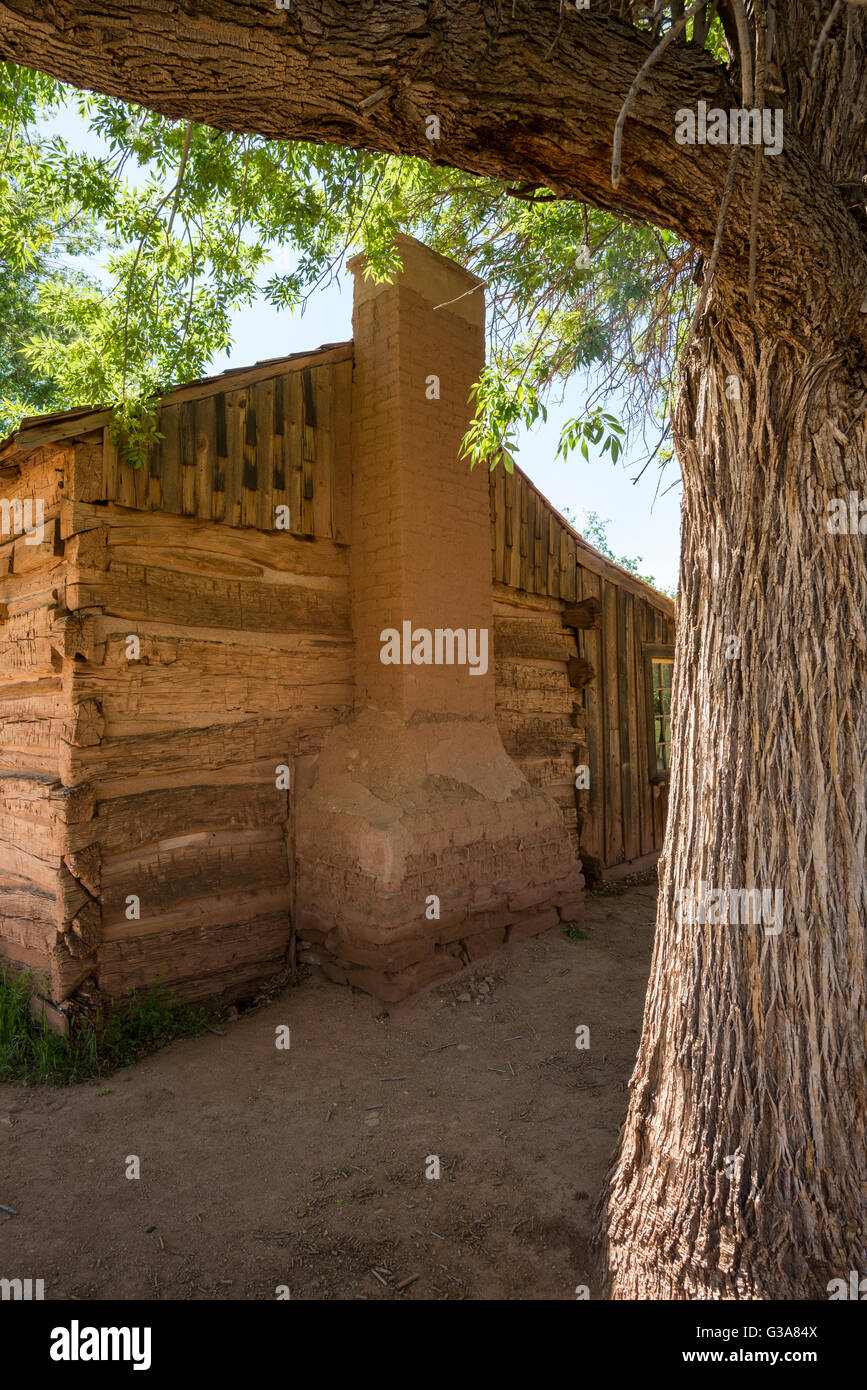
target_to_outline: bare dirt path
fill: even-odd
[[[591,1283],[587,1247],[590,1213],[626,1110],[627,1084],[637,1047],[653,931],[655,883],[588,898],[586,940],[572,941],[557,930],[511,947],[408,1005],[388,1006],[315,977],[216,1035],[179,1043],[108,1080],[61,1090],[0,1085],[0,1201],[19,1215],[0,1215],[0,1277],[44,1278],[46,1299],[274,1299],[277,1286],[287,1285],[293,1299],[573,1298],[576,1284]],[[275,1048],[276,1028],[291,1027],[291,1050]],[[590,1027],[590,1049],[574,1047],[578,1025]],[[425,1178],[427,1156],[440,1158],[440,1180]],[[129,1155],[141,1159],[140,1180],[125,1177]]]

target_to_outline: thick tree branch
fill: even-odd
[[[632,104],[623,142],[622,175],[616,190],[609,179],[616,118],[633,80],[654,45],[652,39],[598,6],[580,12],[551,0],[522,0],[514,6],[489,0],[445,0],[432,10],[429,0],[296,0],[290,11],[278,10],[267,0],[68,0],[46,7],[42,0],[0,2],[0,55],[77,85],[138,103],[175,118],[271,137],[339,144],[419,157],[475,173],[537,186],[670,229],[710,255],[729,164],[727,147],[677,145],[674,113],[701,100],[728,109],[741,105],[724,72],[708,55],[682,44],[671,44],[653,69],[653,78]],[[859,310],[867,285],[867,257],[862,233],[834,182],[789,126],[782,155],[764,157],[763,193],[757,231],[757,323],[776,329],[783,320],[801,340],[820,332],[864,340],[867,329]],[[749,259],[750,161],[742,161],[719,259],[718,279],[745,282]],[[442,138],[428,141],[425,117],[439,115]],[[794,256],[797,275],[784,273]]]

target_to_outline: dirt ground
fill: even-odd
[[[591,1280],[588,1241],[591,1211],[624,1118],[649,966],[656,892],[655,882],[587,896],[586,940],[570,940],[558,928],[502,951],[439,988],[401,1006],[387,1006],[314,975],[266,1006],[225,1026],[225,1035],[180,1042],[107,1080],[60,1090],[0,1085],[0,1201],[18,1215],[0,1214],[0,1277],[44,1278],[46,1299],[274,1299],[283,1285],[294,1299],[566,1299]],[[291,1027],[290,1051],[274,1046],[279,1025]],[[590,1049],[575,1047],[577,1026],[590,1026]],[[426,1159],[439,1156],[441,1178],[425,1178]],[[140,1157],[140,1179],[125,1177],[130,1154]]]

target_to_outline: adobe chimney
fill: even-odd
[[[516,935],[525,935],[557,923],[558,907],[578,900],[583,882],[575,848],[556,803],[529,782],[504,750],[496,723],[488,476],[461,457],[461,442],[473,415],[469,392],[484,366],[484,286],[476,277],[408,237],[398,241],[404,269],[391,283],[376,285],[364,276],[364,257],[350,262],[355,278],[350,579],[356,662],[356,712],[351,720],[330,730],[317,757],[300,760],[297,781],[297,894],[299,933],[331,976],[392,1001],[455,971]]]
[[[413,644],[412,635],[444,630],[491,635],[493,615],[487,470],[470,468],[460,449],[471,416],[470,391],[484,367],[484,284],[477,277],[406,236],[399,241],[404,270],[394,283],[376,284],[365,277],[366,257],[360,255],[348,263],[355,276],[354,329],[355,367],[353,409],[352,600],[356,656],[357,705],[395,710],[405,718],[421,712],[489,717],[494,709],[493,655],[478,661],[472,677],[464,665],[426,663],[424,635]],[[399,633],[401,658],[407,639],[416,652],[415,662],[383,662],[383,630]]]

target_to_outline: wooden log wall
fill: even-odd
[[[0,818],[0,949],[23,966],[49,972],[49,993],[59,1001],[91,974],[109,997],[161,978],[186,998],[243,994],[284,967],[291,931],[292,878],[287,849],[293,794],[277,778],[301,753],[316,752],[325,731],[352,707],[353,685],[347,549],[351,361],[343,358],[302,367],[204,396],[175,393],[160,415],[161,442],[146,470],[136,473],[119,461],[107,429],[47,450],[44,471],[33,453],[21,460],[28,487],[43,498],[52,472],[51,546],[37,559],[17,541],[0,548],[5,622],[0,623],[0,698],[3,786]],[[275,529],[276,506],[289,506],[290,530]]]
[[[65,479],[72,462],[74,446],[37,449],[28,457],[26,468],[14,463],[0,468],[0,497],[13,507],[16,502],[42,506],[43,534],[38,544],[22,533],[10,510],[9,529],[0,533],[0,955],[14,966],[25,967],[44,979],[45,989],[75,987],[81,969],[68,947],[85,952],[86,923],[80,914],[86,905],[64,860],[68,820],[86,812],[86,798],[71,796],[60,779],[64,751],[79,735],[81,723],[63,676],[66,660],[76,644],[76,621],[65,607],[66,563],[58,531]],[[33,511],[20,517],[25,526],[34,524],[39,514]]]
[[[577,831],[577,806],[574,793],[574,767],[584,741],[584,709],[569,683],[567,663],[576,650],[572,634],[563,628],[559,602],[496,584],[494,588],[494,635],[496,719],[506,751],[518,763],[531,783],[544,789],[557,802],[571,831]]]
[[[490,494],[497,718],[505,745],[532,783],[542,786],[557,800],[579,839],[579,851],[589,877],[649,865],[662,846],[667,810],[667,782],[652,782],[648,748],[644,647],[650,645],[674,647],[674,619],[669,605],[651,589],[585,546],[517,467],[511,474],[501,465],[491,473]],[[589,789],[575,790],[574,767],[584,764],[589,768]]]

